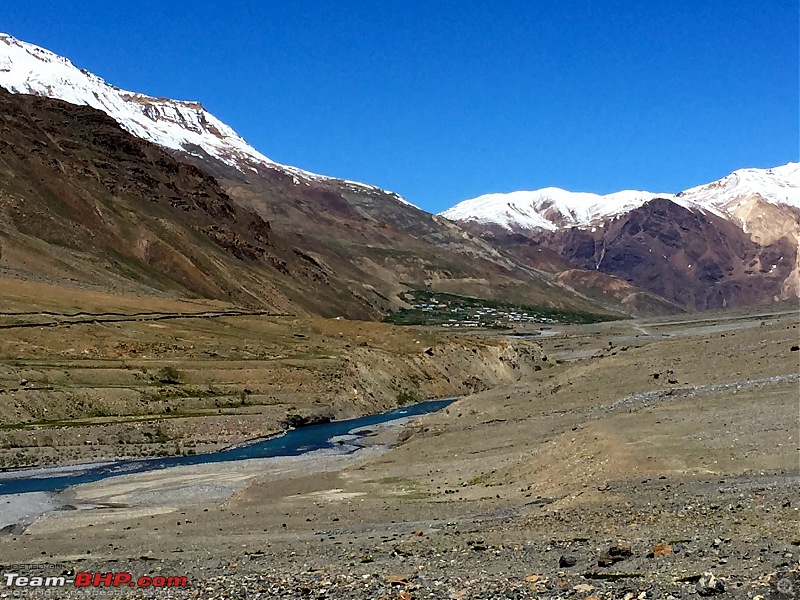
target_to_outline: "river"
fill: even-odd
[[[299,456],[320,450],[331,449],[343,454],[355,452],[360,448],[359,440],[369,433],[369,428],[411,418],[438,411],[452,403],[454,398],[423,402],[398,408],[385,413],[315,425],[292,430],[276,437],[211,453],[140,459],[132,459],[64,466],[12,470],[0,473],[0,496],[38,492],[56,492],[77,485],[100,481],[112,477],[184,466],[218,463],[264,458]]]

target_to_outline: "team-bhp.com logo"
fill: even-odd
[[[134,578],[131,573],[125,572],[114,573],[86,572],[79,572],[72,576],[28,576],[17,573],[7,573],[3,575],[5,586],[13,588],[47,588],[73,586],[78,588],[103,587],[115,588],[126,587],[153,588],[179,588],[188,586],[187,576],[177,576],[145,575]]]

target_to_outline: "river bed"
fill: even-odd
[[[340,469],[352,463],[382,454],[394,445],[401,429],[411,419],[443,409],[455,400],[451,398],[424,402],[403,407],[384,413],[290,430],[283,435],[213,453],[14,470],[0,473],[0,528],[9,533],[18,532],[43,514],[95,508],[157,510],[159,506],[224,500],[252,480],[286,477]]]

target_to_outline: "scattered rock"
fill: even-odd
[[[632,557],[633,553],[629,545],[622,544],[613,545],[608,549],[608,554],[613,557],[620,557],[625,558]]]
[[[610,567],[616,562],[612,557],[606,553],[604,553],[598,557],[597,563],[599,567]]]
[[[653,557],[658,558],[665,557],[673,552],[673,546],[666,544],[656,544],[653,548],[652,553]]]
[[[562,555],[559,559],[559,568],[569,568],[574,566],[577,564],[577,560],[574,556],[570,556]]]
[[[634,554],[628,545],[622,544],[612,545],[607,552],[598,557],[598,566],[603,567],[609,567],[630,557]]]
[[[386,582],[391,585],[407,585],[410,583],[407,577],[399,575],[387,575],[385,578]]]
[[[293,413],[287,414],[283,421],[284,427],[296,429],[313,425],[322,424],[331,422],[331,416],[319,414],[300,414]]]
[[[697,593],[702,596],[711,596],[725,592],[725,586],[723,580],[716,577],[710,572],[705,572],[696,583]]]

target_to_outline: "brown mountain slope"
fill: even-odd
[[[218,185],[215,179],[193,166],[179,162],[160,149],[121,130],[115,121],[97,110],[50,99],[0,92],[0,270],[17,278],[75,282],[112,290],[218,299],[285,312],[305,309],[322,314],[345,314],[366,318],[374,316],[374,309],[329,274],[309,256],[280,237],[262,217],[237,205]]]
[[[780,299],[784,283],[796,264],[796,247],[788,237],[780,237],[763,246],[756,243],[734,223],[711,214],[687,209],[665,199],[657,199],[592,231],[578,228],[540,234],[538,240],[540,244],[560,254],[579,267],[615,275],[633,284],[690,309],[702,309],[741,306]]]
[[[730,213],[755,243],[762,245],[772,244],[784,238],[790,242],[795,250],[795,263],[788,276],[782,285],[779,297],[783,299],[800,297],[800,252],[797,251],[800,246],[800,210],[788,205],[774,204],[766,201],[757,194],[742,198],[736,197],[726,207]]]
[[[123,131],[111,118],[94,109],[40,97],[9,94],[0,89],[0,274],[23,279],[68,282],[114,291],[215,299],[282,312],[307,311],[326,316],[375,319],[404,304],[396,295],[410,284],[447,282],[463,293],[577,309],[603,311],[599,304],[512,260],[444,219],[423,212],[378,189],[331,180],[298,185],[290,175],[261,166],[260,175],[245,179],[240,172],[228,168],[224,191],[214,177]]]
[[[635,285],[619,277],[595,269],[579,268],[560,252],[529,237],[535,233],[514,233],[498,225],[466,221],[459,224],[466,230],[531,268],[553,274],[554,280],[557,284],[575,291],[605,306],[637,316],[674,314],[686,311],[685,307]]]
[[[521,262],[444,218],[421,210],[392,193],[373,187],[337,179],[300,180],[292,174],[255,163],[244,165],[240,171],[206,156],[202,158],[186,154],[180,157],[217,176],[227,193],[242,206],[259,214],[326,268],[358,287],[382,297],[381,309],[401,307],[398,295],[408,288],[407,284],[473,296],[591,311],[627,312],[612,298],[600,302],[559,283],[548,273]]]

